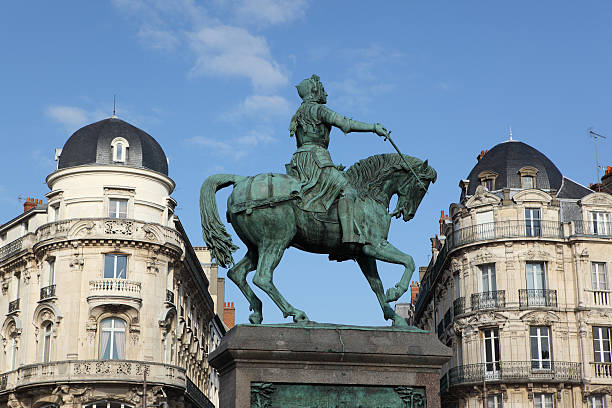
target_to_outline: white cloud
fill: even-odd
[[[260,120],[265,120],[280,116],[286,116],[290,111],[290,102],[285,98],[278,95],[250,95],[238,106],[232,111],[221,116],[221,120],[233,121],[242,117],[255,117]]]
[[[151,48],[170,51],[176,49],[180,44],[180,40],[174,32],[167,30],[158,29],[144,24],[138,31],[138,37],[142,40],[149,44]]]
[[[81,108],[70,106],[65,106],[56,105],[52,106],[48,106],[44,113],[50,118],[61,124],[69,130],[81,127],[89,123],[89,116],[88,112]]]
[[[286,23],[303,17],[308,4],[307,0],[240,0],[236,3],[234,11],[236,15],[241,21],[269,24],[275,24]]]
[[[214,27],[206,27],[190,35],[190,46],[197,56],[196,64],[192,69],[192,74],[212,74],[220,76],[237,77],[249,78],[255,89],[270,89],[284,85],[288,82],[288,78],[283,69],[272,57],[266,39],[260,36],[254,36],[243,28],[225,25],[219,25]]]
[[[235,160],[242,159],[255,147],[261,144],[268,144],[277,141],[269,132],[261,130],[251,130],[246,135],[229,139],[221,140],[200,136],[193,137],[185,140],[188,144],[199,146],[207,149],[216,155],[231,157]]]

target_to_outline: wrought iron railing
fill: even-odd
[[[471,295],[471,306],[473,311],[479,310],[496,309],[504,308],[506,303],[505,294],[505,290],[501,290],[497,291],[492,291],[476,293]]]
[[[17,311],[19,310],[20,300],[19,298],[9,302],[8,309],[8,313],[12,313]]]
[[[21,237],[5,245],[0,248],[0,260],[3,260],[18,252],[22,249],[23,241],[23,237]]]
[[[612,237],[612,222],[598,222],[590,221],[586,222],[582,220],[573,221],[574,227],[574,235],[583,235],[604,237],[608,238]]]
[[[166,301],[172,304],[174,304],[174,292],[170,290],[166,290]]]
[[[519,289],[519,306],[523,308],[540,307],[557,307],[557,290],[539,289]]]
[[[56,289],[56,285],[50,285],[40,289],[40,300],[49,299],[47,298],[55,297]]]
[[[552,361],[548,369],[534,368],[532,361],[501,361],[503,362],[473,364],[458,366],[450,369],[448,373],[450,387],[478,383],[493,381],[498,381],[503,383],[512,382],[529,382],[533,381],[542,382],[574,382],[578,383],[582,381],[581,367],[581,363]]]
[[[445,312],[444,319],[444,327],[447,328],[451,325],[452,321],[451,309],[450,308]]]
[[[452,248],[462,245],[480,241],[504,238],[527,238],[531,237],[552,238],[563,238],[562,223],[555,221],[546,221],[540,220],[531,222],[519,221],[506,221],[487,223],[461,228],[454,231],[447,239]]]
[[[456,299],[455,299],[453,303],[453,313],[455,317],[460,315],[464,313],[465,309],[465,297],[461,297]]]
[[[593,373],[594,377],[599,378],[608,378],[608,379],[612,378],[612,363],[608,362],[591,362],[591,364],[593,368]]]

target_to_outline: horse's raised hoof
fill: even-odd
[[[393,327],[397,327],[401,328],[406,327],[410,327],[410,326],[406,320],[406,319],[398,315],[397,315],[393,317],[393,324],[392,322]]]
[[[400,290],[396,287],[392,287],[387,290],[385,294],[386,302],[390,302],[398,300],[401,296],[402,294]]]
[[[309,322],[309,320],[307,316],[304,312],[300,311],[298,311],[293,315],[293,319],[294,323],[304,323]]]
[[[249,320],[251,324],[261,324],[263,320],[261,313],[255,312],[251,314],[250,313]]]

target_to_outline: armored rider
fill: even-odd
[[[342,232],[342,243],[365,243],[365,237],[360,233],[355,221],[354,211],[357,192],[348,182],[341,166],[335,166],[332,161],[328,149],[331,127],[335,126],[346,134],[352,132],[372,132],[382,137],[387,136],[387,131],[380,123],[370,124],[347,118],[326,107],[327,95],[317,74],[303,80],[296,86],[299,96],[304,100],[291,120],[289,129],[291,137],[296,136],[297,149],[287,167],[288,173],[298,178],[301,184],[301,208],[306,211],[319,212],[327,212],[338,196],[338,211]]]

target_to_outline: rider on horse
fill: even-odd
[[[365,237],[360,234],[355,222],[355,203],[359,193],[347,182],[342,166],[334,166],[328,150],[331,127],[335,126],[345,133],[356,132],[372,132],[382,137],[387,136],[387,131],[380,123],[370,124],[347,118],[333,111],[326,106],[327,94],[317,74],[302,81],[296,86],[299,95],[303,101],[290,122],[290,135],[296,137],[297,149],[287,167],[288,174],[298,178],[301,184],[301,201],[299,205],[304,211],[327,212],[338,197],[338,211],[342,232],[342,243],[365,243]]]

